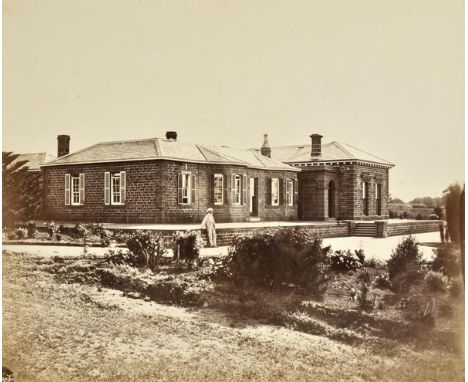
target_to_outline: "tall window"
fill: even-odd
[[[279,197],[280,193],[279,188],[279,179],[277,178],[272,178],[271,181],[271,205],[274,206],[278,206],[279,204]]]
[[[69,174],[65,174],[65,205],[83,205],[85,198],[85,174],[81,172],[78,176]]]
[[[380,184],[376,184],[376,188],[375,192],[376,198],[376,214],[380,216],[382,212],[382,185]]]
[[[293,206],[293,181],[290,179],[286,179],[286,202],[288,206]]]
[[[213,185],[213,193],[214,205],[222,205],[224,201],[223,194],[223,175],[221,174],[214,174]]]
[[[194,204],[198,201],[196,199],[197,193],[197,180],[196,175],[192,174],[189,172],[184,171],[178,175],[178,203],[183,205]]]
[[[125,170],[120,172],[113,173],[107,172],[104,173],[104,201],[105,205],[124,205],[126,201],[126,174]]]
[[[79,180],[79,176],[74,176],[72,177],[71,178],[71,204],[74,205],[79,205],[80,203],[80,193]]]
[[[367,182],[362,182],[362,191],[363,211],[363,215],[368,216],[369,214],[369,202],[368,198],[369,190],[369,183]]]
[[[232,174],[232,204],[238,205],[241,204],[241,175]]]

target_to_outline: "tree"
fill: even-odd
[[[41,174],[30,172],[26,165],[27,161],[16,161],[19,155],[4,151],[2,154],[2,211],[3,225],[13,227],[16,220],[25,220],[37,217],[41,207],[42,197],[40,182]]]
[[[441,197],[417,197],[415,198],[408,203],[410,204],[423,205],[427,207],[439,207],[443,205],[444,203]]]
[[[390,194],[389,199],[389,203],[400,204],[407,204],[404,201],[398,198],[393,198]]]
[[[460,243],[460,201],[462,189],[458,183],[455,183],[450,185],[444,192],[444,199],[446,210],[446,215],[447,225],[451,241],[456,243]]]

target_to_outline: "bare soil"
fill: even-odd
[[[376,301],[383,300],[382,309],[372,308],[362,312],[349,296],[349,289],[356,286],[356,274],[339,274],[322,301],[314,300],[292,288],[269,291],[237,286],[213,281],[207,267],[188,272],[167,269],[157,274],[104,264],[101,258],[35,258],[27,254],[15,254],[3,252],[3,365],[12,370],[16,381],[287,381],[461,381],[464,377],[463,320],[463,300],[446,294],[436,295],[437,305],[435,327],[429,326],[418,319],[418,312],[429,293],[420,285],[404,295],[373,289]],[[379,270],[370,270],[375,275]]]

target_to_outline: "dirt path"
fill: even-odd
[[[404,348],[388,349],[380,354],[373,354],[365,349],[346,345],[324,338],[276,327],[243,322],[235,322],[222,314],[205,310],[191,310],[121,297],[121,292],[74,284],[58,284],[51,275],[38,270],[30,256],[13,255],[3,253],[3,365],[13,370],[17,381],[27,380],[48,381],[225,381],[253,380],[258,381],[302,380],[331,381],[386,381],[442,381],[460,380],[463,375],[463,362],[451,354],[428,352],[414,352]]]

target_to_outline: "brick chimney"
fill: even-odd
[[[175,131],[167,131],[166,134],[166,138],[167,140],[171,140],[176,141],[177,139],[177,132]]]
[[[311,157],[316,157],[321,155],[321,143],[322,135],[318,134],[312,134],[311,136],[310,134],[311,142]]]
[[[61,157],[69,154],[70,150],[70,136],[68,135],[59,135],[57,136],[58,144],[58,150],[57,157]]]
[[[268,135],[266,134],[264,134],[264,142],[261,148],[261,155],[271,158],[271,148],[268,141]]]

